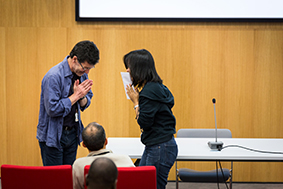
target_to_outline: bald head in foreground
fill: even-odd
[[[108,142],[105,131],[102,125],[99,124],[95,122],[92,122],[87,125],[82,132],[82,140],[83,138],[82,146],[87,148],[89,152],[89,154],[85,157],[81,157],[77,159],[76,160],[73,165],[73,189],[84,189],[85,178],[84,173],[84,167],[87,165],[91,165],[92,162],[96,159],[100,157],[105,157],[110,159],[115,163],[116,167],[134,167],[133,161],[131,159],[128,155],[121,154],[117,154],[113,153],[110,149],[106,149],[106,146]]]
[[[116,186],[118,174],[117,168],[115,164],[111,159],[105,157],[102,157],[95,159],[92,163],[90,167],[88,175],[86,177],[86,185],[88,189],[93,189],[97,188],[102,189],[116,189]]]

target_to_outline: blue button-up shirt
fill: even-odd
[[[36,138],[41,142],[46,142],[46,145],[50,147],[55,147],[58,149],[62,149],[60,144],[60,140],[62,133],[63,125],[63,121],[64,117],[70,113],[72,104],[68,96],[71,85],[73,75],[71,71],[67,60],[69,56],[67,56],[62,62],[53,67],[47,72],[42,81],[41,88],[40,109],[39,114],[39,118],[37,128],[37,134]],[[86,96],[87,102],[86,106],[80,108],[80,103],[75,103],[78,107],[77,109],[82,111],[90,105],[91,99],[94,94],[90,90]],[[81,134],[84,127],[81,121],[80,111],[78,111],[79,119],[79,127],[77,131],[78,132],[79,142],[81,142],[82,138]],[[89,78],[86,73],[81,76],[81,82]]]

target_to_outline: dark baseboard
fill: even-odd
[[[233,184],[283,184],[283,182],[239,182],[233,181]],[[177,182],[174,180],[168,180],[168,182]],[[179,181],[179,183],[182,183],[182,181]]]

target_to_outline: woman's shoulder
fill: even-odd
[[[152,82],[148,82],[148,84],[147,82],[140,93],[140,96],[142,96],[152,99],[154,99],[166,96],[165,94],[167,93],[167,89],[162,83]]]
[[[153,89],[157,90],[161,90],[159,89],[163,88],[163,84],[162,83],[154,82],[149,82],[145,84],[144,88],[148,90],[155,90]]]
[[[146,93],[149,92],[155,91],[159,91],[163,88],[162,86],[163,84],[155,82],[149,82],[145,84],[142,90],[142,92]]]

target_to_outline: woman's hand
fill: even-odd
[[[133,102],[134,106],[137,105],[138,105],[139,101],[138,103],[139,99],[139,92],[137,88],[135,89],[133,89],[132,85],[128,84],[130,85],[127,85],[126,89],[127,91],[127,93],[132,102]]]

